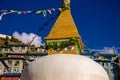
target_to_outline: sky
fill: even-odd
[[[74,20],[77,28],[82,38],[84,44],[89,48],[99,50],[99,49],[108,50],[112,48],[113,46],[118,52],[119,54],[120,50],[120,0],[71,0],[71,13]],[[52,14],[47,13],[47,15],[45,18],[42,13],[40,14],[36,14],[32,13],[28,14],[21,14],[13,13],[5,15],[2,18],[2,20],[0,20],[0,34],[4,34],[17,37],[18,38],[19,36],[20,40],[27,40],[29,43],[31,39],[33,36],[37,35],[37,39],[35,40],[35,42],[38,42],[36,40],[39,40],[38,43],[40,44],[44,44],[44,37],[46,37],[49,33],[49,32],[53,25],[56,19],[50,22],[50,24],[46,25],[39,33],[38,31],[45,23],[46,22],[55,16],[59,11],[58,9],[59,7],[60,9],[62,0],[0,0],[0,10],[13,10],[26,11],[24,10],[34,11],[32,12],[39,10],[47,10],[55,7],[56,11],[52,11]],[[30,37],[26,39],[25,39],[26,37]]]

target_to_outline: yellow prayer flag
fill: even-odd
[[[18,12],[15,10],[10,10],[10,12]]]
[[[41,12],[41,10],[39,10],[34,13],[36,14],[40,14]]]
[[[62,9],[63,8],[59,8],[60,12]]]

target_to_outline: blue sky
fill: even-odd
[[[90,48],[95,49],[101,49],[105,47],[114,47],[118,49],[120,49],[119,46],[120,48],[120,0],[71,0],[71,12],[77,27],[80,34],[82,38],[85,45]],[[43,40],[42,43],[44,42],[44,37],[47,36],[47,35],[52,27],[53,23],[52,21],[49,25],[48,25],[40,32],[38,34],[38,29],[47,21],[57,13],[57,11],[56,11],[51,14],[51,15],[49,14],[45,17],[44,18],[42,14],[37,15],[33,14],[28,14],[24,15],[24,14],[19,15],[16,13],[9,14],[2,17],[2,20],[0,20],[0,28],[1,26],[0,33],[2,34],[4,34],[11,35],[11,37],[16,30],[19,34],[22,34],[24,32],[27,34],[33,33],[39,35],[37,36],[41,36],[42,40]],[[41,10],[45,10],[53,8],[57,8],[61,7],[61,0],[0,0],[0,10],[19,10],[23,11],[26,10],[35,11],[40,9]]]

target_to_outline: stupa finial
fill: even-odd
[[[70,4],[70,0],[63,0],[63,2],[61,3],[66,4]]]
[[[62,0],[62,7],[66,7],[70,6],[70,0]]]

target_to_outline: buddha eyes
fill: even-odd
[[[61,49],[56,47],[52,49],[55,51],[57,51]]]
[[[64,49],[65,50],[73,50],[75,48],[73,46],[69,46]]]
[[[65,50],[73,50],[74,48],[74,46],[68,46],[63,49]],[[61,50],[60,49],[60,48],[55,47],[53,48],[52,49],[52,50],[57,51]]]

